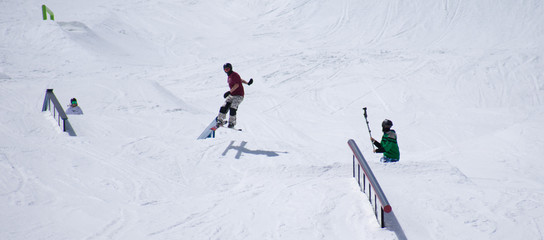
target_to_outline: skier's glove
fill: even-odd
[[[232,94],[230,93],[232,92],[228,91],[224,93],[224,98],[226,98],[230,95]]]
[[[248,83],[248,85],[251,85],[253,83],[253,79],[251,78]]]

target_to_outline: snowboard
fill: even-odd
[[[214,137],[215,133],[215,131],[211,129],[211,128],[216,126],[216,122],[215,117],[211,122],[203,131],[197,139],[204,139]]]
[[[212,131],[216,131],[217,129],[221,127],[232,130],[237,131],[242,131],[242,129],[237,128],[233,128],[225,127],[222,125],[218,125],[216,121],[216,123],[217,124],[210,128]]]
[[[214,118],[211,123],[207,126],[197,139],[203,139],[215,137],[215,131],[222,126],[217,126],[216,118]],[[242,131],[242,129],[237,128],[233,128],[223,127],[223,128],[232,130],[237,131]]]

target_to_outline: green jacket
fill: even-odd
[[[393,130],[389,130],[389,131],[384,133],[384,135],[383,135],[380,143],[374,141],[374,145],[379,148],[375,151],[378,153],[384,153],[384,156],[388,158],[400,160],[400,153],[397,141],[397,136],[395,131]]]

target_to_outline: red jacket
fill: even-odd
[[[231,95],[240,96],[244,96],[244,89],[241,78],[239,74],[233,71],[228,75],[228,82],[230,90],[235,84],[238,84],[238,88],[233,92],[231,92]]]

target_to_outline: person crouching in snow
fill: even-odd
[[[228,127],[233,129],[236,124],[236,118],[237,110],[240,104],[244,98],[244,89],[243,84],[251,85],[253,83],[253,79],[250,79],[249,82],[241,79],[240,75],[232,70],[232,66],[229,62],[223,65],[224,72],[227,74],[228,78],[229,91],[225,92],[224,96],[225,102],[220,108],[219,113],[216,119],[217,123],[217,127],[223,126],[226,122],[225,123],[226,114],[230,111],[230,115],[228,121]]]
[[[376,153],[384,153],[384,155],[381,159],[381,162],[398,162],[400,158],[400,153],[397,141],[397,136],[395,130],[390,129],[393,125],[392,120],[385,119],[382,123],[382,131],[385,133],[382,137],[381,142],[376,141],[375,139],[371,137],[372,143],[378,148],[373,151]]]
[[[72,98],[71,101],[71,103],[72,104],[68,105],[67,111],[66,109],[66,114],[78,115],[82,115],[83,113],[82,109],[79,107],[77,102],[76,98]]]

